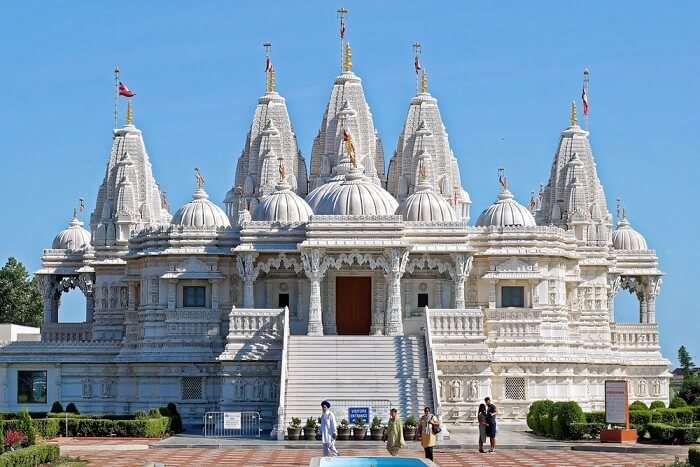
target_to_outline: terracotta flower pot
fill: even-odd
[[[370,429],[371,435],[371,439],[377,441],[381,441],[383,438],[385,428],[383,427],[375,427],[377,428],[372,428]]]
[[[354,427],[353,430],[353,436],[355,440],[364,440],[366,436],[367,432],[367,427]]]
[[[338,427],[337,432],[338,430],[338,435],[337,439],[340,440],[346,441],[350,439],[351,431],[349,427],[347,428]]]
[[[287,430],[288,440],[299,440],[300,438],[301,431],[301,427],[294,428],[290,427],[289,426]]]
[[[416,429],[417,428],[413,427],[404,426],[404,438],[407,440],[414,440],[415,438],[415,433]]]
[[[304,439],[307,440],[315,440],[316,436],[315,427],[313,428],[309,428],[305,427],[304,430]]]

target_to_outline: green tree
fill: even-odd
[[[11,256],[0,270],[0,323],[10,323],[31,326],[40,326],[42,319],[43,307],[41,297],[36,282],[36,278],[30,278],[28,271],[23,264]]]
[[[683,344],[678,350],[678,356],[679,362],[684,374],[684,378],[686,378],[691,374],[691,369],[695,366],[693,362],[690,354],[687,350]]]

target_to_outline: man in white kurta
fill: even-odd
[[[337,428],[335,416],[330,409],[331,405],[329,401],[325,400],[321,403],[322,412],[320,430],[323,445],[324,457],[333,456],[338,456],[338,452],[335,446],[335,440],[337,436]]]

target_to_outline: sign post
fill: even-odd
[[[228,430],[241,430],[242,425],[242,421],[241,412],[224,412],[223,423],[223,429]]]
[[[630,429],[629,420],[629,407],[627,382],[623,380],[609,380],[605,382],[605,422],[610,425],[624,425],[624,429],[619,427],[601,430],[600,437],[600,442],[627,443],[636,443],[637,439],[637,433],[636,429]]]
[[[370,410],[369,407],[348,407],[348,416],[349,422],[354,424],[358,418],[364,418],[365,423],[369,423]]]

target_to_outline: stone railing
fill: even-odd
[[[430,309],[428,314],[428,310],[426,307],[426,316],[429,316],[430,321],[431,335],[434,337],[454,337],[458,338],[473,337],[484,338],[484,328],[483,317],[480,309]]]
[[[614,350],[649,350],[654,351],[659,350],[658,328],[656,323],[611,323],[611,345]]]
[[[285,309],[271,309],[233,308],[229,315],[229,330],[226,339],[226,346],[224,351],[217,359],[222,360],[239,360],[264,359],[279,360],[283,349],[285,329],[288,324],[288,312],[285,313]]]
[[[283,336],[282,353],[280,365],[280,375],[279,398],[277,417],[277,423],[275,429],[273,429],[272,436],[278,440],[283,441],[285,437],[286,417],[286,393],[287,375],[288,353],[288,346],[290,333],[289,318],[289,310],[285,305],[283,317]]]
[[[229,336],[248,337],[256,335],[264,335],[274,339],[282,339],[283,335],[284,321],[284,312],[280,309],[238,309],[234,308],[229,314]]]
[[[49,323],[43,325],[41,329],[42,338],[42,342],[61,343],[78,343],[92,341],[92,323]]]
[[[497,308],[485,310],[488,332],[490,338],[500,338],[505,339],[516,338],[539,337],[540,333],[541,311],[529,308]]]
[[[425,334],[425,341],[429,376],[431,381],[431,386],[433,397],[433,411],[441,420],[443,416],[442,412],[438,380],[438,371],[436,355],[433,350],[433,336],[435,332],[433,325],[434,313],[437,311],[446,311],[444,310],[432,310],[425,306],[425,326],[424,330]]]

